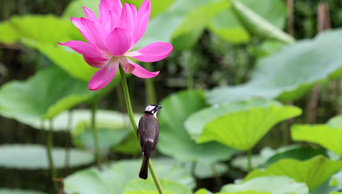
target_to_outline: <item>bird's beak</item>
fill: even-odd
[[[157,108],[158,110],[163,108],[161,107],[163,106],[158,105]]]

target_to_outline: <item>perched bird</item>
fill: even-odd
[[[148,105],[145,109],[144,115],[140,118],[138,129],[139,139],[141,148],[143,155],[143,159],[141,168],[139,173],[139,177],[143,179],[147,179],[148,175],[148,165],[149,159],[155,148],[158,140],[159,134],[159,124],[156,115],[159,109],[163,108],[162,107],[158,105]]]

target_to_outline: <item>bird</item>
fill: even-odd
[[[143,158],[141,168],[139,173],[139,177],[142,179],[147,179],[148,175],[148,165],[149,159],[151,155],[155,149],[158,139],[159,135],[159,123],[156,115],[157,115],[158,110],[159,110],[163,107],[159,105],[148,105],[145,109],[144,115],[140,118],[138,128],[138,135],[142,153],[143,154]]]

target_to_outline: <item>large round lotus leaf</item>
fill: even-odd
[[[116,162],[107,168],[102,169],[102,171],[98,171],[98,169],[94,168],[85,169],[77,172],[67,177],[64,182],[64,186],[65,192],[69,194],[73,193],[92,194],[96,193],[117,194],[122,194],[124,191],[127,184],[132,181],[139,179],[138,175],[140,170],[141,160],[136,160],[132,161],[128,160],[126,161],[122,161]],[[181,169],[179,166],[173,165],[164,165],[152,159],[154,168],[159,178],[174,181],[185,186],[192,190],[195,185],[194,179],[190,175],[190,174]],[[148,180],[152,180],[151,174],[149,174]],[[147,186],[150,184],[146,182]]]
[[[4,145],[0,146],[0,166],[7,168],[28,169],[49,169],[47,154],[47,149],[43,146],[38,145],[20,144],[16,144],[12,145]],[[80,166],[89,164],[93,162],[93,154],[89,152],[74,149],[70,149],[70,159],[69,166]],[[52,155],[54,163],[55,168],[65,168],[65,149],[59,148],[54,148],[52,151]]]
[[[266,107],[273,104],[274,105],[281,105],[279,102],[262,99],[251,99],[253,100],[243,101],[239,101],[231,103],[220,104],[216,104],[212,106],[205,108],[202,109],[190,115],[186,121],[185,124],[186,129],[190,135],[193,139],[198,139],[203,131],[205,125],[212,121],[216,118],[220,117],[226,114],[232,113],[240,111],[247,110],[258,107]]]
[[[257,169],[248,174],[244,180],[247,181],[253,179],[257,177],[263,177],[272,175],[277,176],[286,176],[291,178],[298,182],[304,182],[308,186],[310,191],[312,191],[328,179],[337,172],[342,169],[342,161],[333,161],[322,156],[317,156],[305,161],[300,161],[292,159],[283,159],[273,164],[264,170]]]
[[[291,129],[291,136],[293,140],[298,141],[305,141],[319,144],[320,145],[327,149],[331,150],[340,155],[342,155],[342,125],[341,128],[333,128],[326,125],[313,125],[315,126],[307,125],[293,125]]]
[[[229,159],[236,151],[226,146],[213,142],[202,144],[196,144],[191,138],[185,130],[184,123],[188,117],[206,106],[203,91],[196,91],[190,90],[188,91],[183,91],[172,95],[168,97],[161,102],[163,109],[160,110],[158,117],[160,125],[160,134],[157,147],[159,151],[166,155],[171,156],[181,161],[194,161],[206,163],[213,163],[217,161]]]
[[[207,92],[208,102],[212,104],[255,98],[275,98],[279,96],[283,93],[287,92],[286,98],[282,98],[282,100],[292,100],[297,99],[303,95],[313,84],[341,75],[342,61],[342,34],[342,29],[323,32],[315,38],[311,40],[303,40],[284,47],[274,54],[258,61],[256,67],[253,72],[251,80],[245,84],[238,86],[219,87]],[[304,92],[298,90],[303,90]]]
[[[159,193],[157,189],[153,180],[149,179],[150,180],[144,180],[140,179],[138,180],[134,180],[127,184],[124,191],[124,194],[159,194]],[[192,193],[190,189],[185,186],[174,181],[166,180],[160,180],[161,185],[165,194],[190,194]]]
[[[89,91],[87,87],[87,83],[75,79],[62,70],[54,66],[49,67],[39,71],[33,76],[26,81],[12,81],[4,84],[0,89],[0,114],[5,117],[12,118],[29,125],[36,125],[38,120],[45,119],[51,119],[61,112],[74,106],[80,103],[88,100],[99,92],[95,92]]]
[[[266,176],[264,177],[260,177],[254,178],[239,184],[229,184],[224,186],[221,190],[221,192],[229,192],[246,191],[251,190],[261,192],[269,192],[272,194],[285,194],[289,193],[294,194],[309,194],[309,190],[305,183],[299,183],[288,177],[284,176]]]
[[[2,189],[0,189],[0,194],[45,194],[44,192],[29,190],[12,189],[10,189],[0,188]]]
[[[281,121],[297,116],[301,114],[301,109],[292,106],[272,105],[268,105],[267,107],[261,108],[253,108],[249,110],[230,113],[224,115],[215,119],[209,123],[205,125],[204,129],[201,135],[196,142],[202,143],[212,141],[216,141],[220,143],[237,149],[246,151],[251,150],[260,139],[276,124]]]

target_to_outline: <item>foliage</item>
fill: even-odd
[[[341,2],[329,0],[325,1],[330,7],[332,30],[321,33],[315,37],[318,0],[309,1],[299,0],[294,3],[294,38],[283,30],[292,28],[286,22],[288,10],[283,0],[196,0],[151,0],[152,12],[146,32],[136,48],[158,41],[171,42],[175,50],[166,60],[147,66],[161,74],[154,79],[144,82],[136,78],[129,78],[128,82],[133,108],[137,113],[131,119],[138,123],[145,106],[144,100],[149,101],[146,88],[153,88],[162,108],[158,114],[160,133],[157,147],[151,159],[165,193],[228,194],[283,194],[287,193],[310,194],[338,193],[342,188],[341,106],[342,44],[342,31]],[[118,75],[105,90],[94,92],[88,90],[87,83],[97,69],[89,66],[79,54],[57,43],[72,40],[84,40],[83,36],[71,22],[69,17],[85,17],[82,5],[97,12],[99,0],[52,1],[48,3],[39,1],[29,4],[24,1],[0,1],[0,124],[0,135],[4,142],[0,147],[0,193],[55,193],[51,179],[52,173],[45,148],[56,144],[52,151],[52,159],[60,177],[52,177],[63,181],[65,193],[123,193],[127,194],[144,193],[148,194],[157,193],[151,174],[147,180],[137,179],[141,161],[141,150],[124,108]],[[144,0],[121,0],[139,7]],[[94,168],[95,155],[103,162]],[[254,169],[246,174],[249,162]],[[251,155],[246,155],[243,151],[248,151]]]

